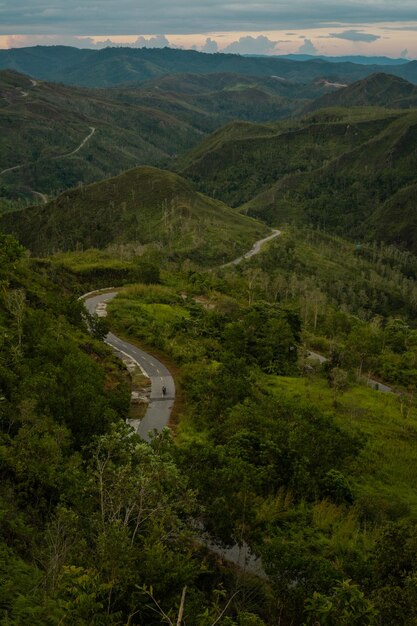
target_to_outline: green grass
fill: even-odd
[[[368,515],[380,517],[396,518],[409,516],[417,519],[417,493],[415,489],[417,478],[417,412],[415,408],[407,419],[401,415],[400,402],[399,397],[393,394],[382,394],[364,386],[355,385],[345,392],[336,396],[325,381],[318,379],[279,377],[268,377],[266,385],[277,397],[315,404],[324,413],[334,416],[335,421],[345,432],[363,434],[365,444],[358,458],[351,465],[351,479],[358,504]]]

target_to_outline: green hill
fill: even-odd
[[[272,125],[261,125],[242,123],[236,123],[225,126],[210,136],[179,161],[178,168],[183,175],[194,180],[202,191],[213,197],[217,197],[235,207],[248,201],[286,175],[296,172],[311,171],[320,167],[325,163],[362,144],[382,131],[396,115],[381,111],[357,109],[353,111],[339,110],[320,112],[303,119],[287,121]]]
[[[267,125],[240,123],[229,124],[215,132],[180,160],[178,167],[183,175],[195,181],[201,191],[237,207],[244,213],[275,225],[293,221],[311,225],[348,237],[375,238],[407,247],[415,252],[417,248],[415,233],[414,202],[413,188],[417,181],[415,154],[417,142],[417,110],[394,110],[365,107],[322,109],[303,118]]]
[[[314,111],[323,108],[333,107],[372,106],[376,106],[390,108],[411,108],[417,106],[417,87],[411,83],[399,77],[382,73],[378,73],[356,82],[346,87],[322,96],[307,106],[306,111]]]
[[[104,248],[112,244],[133,243],[138,249],[147,244],[153,244],[165,257],[174,258],[186,256],[198,261],[220,261],[233,259],[248,248],[268,231],[267,227],[252,219],[237,213],[222,203],[195,192],[187,181],[170,172],[150,167],[139,167],[114,178],[63,193],[55,200],[43,206],[37,206],[4,215],[0,221],[0,226],[5,232],[14,233],[35,255],[45,255],[60,251],[94,248]]]
[[[277,181],[274,185],[245,204],[241,209],[250,214],[274,223],[291,220],[306,222],[315,226],[352,237],[377,238],[408,247],[412,252],[417,252],[417,241],[415,237],[415,197],[413,193],[417,179],[415,164],[415,153],[417,138],[417,111],[387,117],[385,126],[371,138],[310,172],[293,172]]]
[[[313,98],[323,93],[323,88],[314,84],[301,86],[290,84],[283,87],[279,81],[267,78],[244,77],[233,74],[213,74],[209,76],[179,75],[155,81],[141,87],[131,87],[127,89],[89,90],[38,81],[9,70],[2,70],[0,77],[0,197],[31,196],[31,191],[50,194],[81,183],[88,183],[142,164],[166,166],[170,160],[199,142],[203,136],[233,119],[264,120],[275,120],[300,111]],[[96,132],[79,151],[75,152],[92,127]]]

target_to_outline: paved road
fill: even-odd
[[[106,343],[116,350],[132,358],[151,380],[151,392],[149,405],[145,415],[138,426],[137,432],[144,440],[149,441],[149,433],[155,429],[160,433],[168,424],[175,397],[175,384],[173,378],[165,365],[152,356],[135,346],[117,337],[114,333],[109,333],[105,339]],[[117,290],[84,298],[86,309],[94,315],[99,304],[111,301],[117,294]],[[166,389],[166,396],[161,392],[164,385]]]
[[[263,244],[281,235],[281,231],[277,230],[273,230],[271,235],[267,237],[256,242],[251,249],[251,250],[242,255],[235,259],[221,266],[222,267],[227,267],[233,265],[238,265],[244,260],[248,259],[252,257],[260,252]]]
[[[72,156],[80,151],[85,145],[89,141],[96,131],[95,127],[89,127],[90,131],[86,137],[82,141],[74,150],[68,153],[63,154],[52,157],[47,157],[39,159],[41,160],[57,160],[66,158]],[[29,162],[18,165],[4,169],[4,170],[0,171],[0,176],[8,172],[14,171],[22,168],[29,165],[36,163],[38,161],[32,161],[34,162]]]

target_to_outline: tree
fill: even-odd
[[[324,594],[316,592],[306,601],[305,605],[306,621],[304,626],[372,626],[378,624],[378,613],[371,601],[368,600],[358,586],[349,580],[345,580],[336,584],[331,594]]]

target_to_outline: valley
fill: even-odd
[[[192,50],[111,48],[99,50],[41,46],[0,51],[0,517],[0,624],[156,626],[162,623],[198,626],[411,626],[415,623],[416,538],[417,340],[416,145],[417,135],[416,62],[361,62],[201,53]]]

